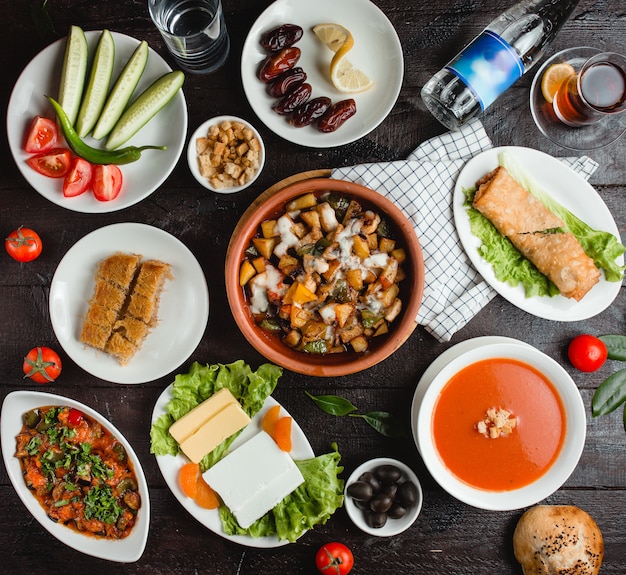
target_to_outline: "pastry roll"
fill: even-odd
[[[478,189],[474,198],[473,206],[490,220],[499,233],[507,237],[518,250],[555,284],[563,296],[579,301],[599,281],[600,273],[593,261],[585,252],[577,238],[570,232],[566,231],[564,222],[550,211],[543,203],[524,188],[503,167],[498,167],[477,182]]]

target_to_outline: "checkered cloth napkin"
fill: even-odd
[[[333,169],[331,177],[355,182],[378,191],[387,197],[400,208],[412,223],[422,248],[425,266],[425,283],[423,299],[416,321],[441,342],[447,341],[482,309],[496,294],[472,265],[459,240],[454,221],[452,203],[455,182],[465,163],[475,155],[492,147],[491,142],[479,120],[474,120],[456,132],[449,132],[424,142],[404,160],[385,163],[373,163]],[[587,157],[576,158],[560,158],[587,180],[599,165]]]

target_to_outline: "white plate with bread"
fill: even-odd
[[[85,236],[70,248],[59,264],[51,284],[49,308],[52,325],[59,342],[68,356],[87,372],[106,381],[127,384],[137,384],[155,380],[176,370],[193,352],[202,338],[208,321],[209,297],[205,276],[196,258],[182,242],[165,231],[148,225],[136,223],[119,223],[100,228]],[[82,342],[87,314],[95,298],[95,285],[100,281],[107,285],[107,278],[95,278],[99,263],[116,253],[141,255],[141,262],[155,260],[168,264],[171,277],[164,282],[162,290],[154,295],[156,312],[142,340],[138,342],[132,356],[116,357],[105,344],[99,349]],[[120,334],[120,316],[112,319],[112,333]],[[128,301],[123,306],[127,310]]]

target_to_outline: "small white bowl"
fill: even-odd
[[[586,418],[584,405],[578,388],[566,371],[554,360],[535,348],[517,343],[495,343],[470,349],[454,358],[437,373],[425,391],[417,412],[416,441],[418,449],[428,470],[443,489],[464,503],[479,508],[498,511],[513,510],[533,505],[549,496],[562,486],[577,466],[584,446],[586,434]],[[533,482],[523,487],[506,491],[494,491],[479,489],[460,480],[444,464],[435,447],[432,431],[432,418],[435,405],[441,391],[454,375],[469,365],[492,358],[507,358],[517,360],[533,367],[541,373],[553,384],[563,404],[566,422],[565,435],[561,449],[556,459],[545,473]]]
[[[423,500],[423,494],[420,482],[412,469],[402,462],[391,458],[376,458],[365,462],[356,468],[345,483],[344,497],[344,504],[349,517],[357,527],[367,534],[382,537],[388,537],[396,535],[406,530],[415,522],[421,511]],[[393,465],[402,471],[401,482],[409,480],[417,487],[417,503],[409,509],[404,517],[397,519],[388,518],[386,524],[380,528],[373,528],[367,524],[363,511],[356,506],[353,499],[347,492],[348,486],[358,480],[364,472],[371,471],[382,465]]]
[[[235,116],[225,115],[221,115],[210,119],[201,124],[192,135],[189,140],[187,148],[187,158],[189,167],[191,172],[197,181],[204,187],[214,192],[226,194],[235,193],[243,190],[250,186],[259,176],[264,166],[266,153],[264,143],[259,132],[250,123],[243,119]],[[214,125],[218,125],[225,121],[238,122],[242,123],[253,132],[254,136],[258,141],[260,145],[260,151],[259,164],[252,178],[242,185],[218,188],[213,187],[210,183],[209,179],[201,175],[198,163],[198,156],[196,148],[196,140],[207,135],[209,128]]]

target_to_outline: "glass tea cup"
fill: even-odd
[[[189,73],[204,74],[214,72],[224,64],[230,51],[230,40],[225,23],[221,0],[148,0],[149,13],[153,22],[159,31],[172,55],[181,68]]]
[[[591,57],[585,62],[577,73],[572,75],[562,83],[554,97],[553,108],[556,117],[564,124],[571,127],[580,127],[594,124],[608,115],[621,113],[626,110],[626,57],[616,53],[604,52]]]

